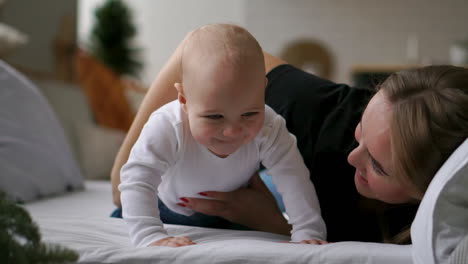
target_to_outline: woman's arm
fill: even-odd
[[[181,81],[181,59],[182,49],[184,41],[183,40],[164,66],[155,79],[144,98],[138,110],[135,118],[116,156],[111,173],[112,191],[114,204],[121,208],[120,193],[117,186],[120,184],[120,170],[127,160],[131,149],[139,136],[144,125],[147,121],[151,113],[163,105],[177,99],[177,92],[174,86],[175,83]]]
[[[287,64],[287,62],[266,52],[265,51],[263,52],[264,56],[265,68],[266,74],[267,74],[273,69],[278,66],[283,64]]]
[[[247,187],[240,188],[231,192],[204,192],[204,195],[214,200],[185,197],[189,202],[182,202],[187,208],[191,208],[195,211],[209,215],[219,216],[233,222],[244,225],[256,230],[281,234],[290,236],[291,227],[283,216],[277,205],[274,197],[265,185],[257,173],[251,178]]]

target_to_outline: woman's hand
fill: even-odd
[[[186,246],[190,245],[194,245],[197,243],[191,242],[193,241],[189,238],[185,236],[181,237],[169,237],[156,241],[149,245],[150,246],[158,246],[177,247]]]
[[[205,199],[184,197],[179,205],[192,209],[197,212],[222,217],[232,222],[244,225],[256,230],[276,233],[286,235],[290,235],[291,226],[289,225],[279,209],[273,196],[260,178],[256,173],[250,180],[248,187],[238,189],[231,192],[223,192],[207,191],[200,194],[213,199]]]

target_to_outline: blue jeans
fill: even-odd
[[[163,223],[168,224],[173,224],[191,226],[205,227],[212,228],[228,229],[241,230],[252,230],[245,226],[231,222],[223,218],[215,216],[212,216],[200,213],[195,213],[189,216],[182,215],[172,211],[160,200],[158,198],[158,206],[160,213],[160,218]],[[122,218],[122,208],[117,208],[112,212],[111,217]]]
[[[168,208],[158,199],[158,206],[160,213],[160,218],[164,223],[169,224],[174,224],[192,226],[206,227],[215,228],[232,229],[239,230],[252,230],[248,228],[248,227],[228,221],[220,217],[206,215],[201,213],[195,213],[191,216],[187,216],[176,213],[172,211]],[[272,177],[267,174],[265,170],[260,171],[260,176],[263,181],[275,198],[277,202],[278,206],[283,213],[285,210],[281,195],[278,192],[272,181]],[[121,208],[116,208],[110,217],[122,218],[122,212]],[[269,221],[266,218],[265,221]]]

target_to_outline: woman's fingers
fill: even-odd
[[[216,200],[197,198],[184,198],[183,203],[184,206],[193,210],[197,212],[209,215],[218,216],[223,216],[223,213],[227,208],[226,202],[220,200]]]
[[[228,202],[232,201],[233,197],[233,193],[236,191],[226,192],[208,191],[203,192],[199,193],[200,195],[211,198],[217,200],[221,201]]]

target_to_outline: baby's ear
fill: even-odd
[[[182,83],[180,83],[176,82],[175,84],[174,82],[174,86],[178,92],[179,93],[183,93],[183,87]]]
[[[175,83],[174,86],[178,92],[178,100],[182,106],[182,107],[185,112],[186,106],[186,98],[184,94],[183,87],[184,86],[180,83]]]

